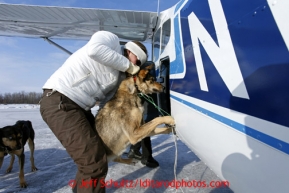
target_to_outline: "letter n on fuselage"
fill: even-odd
[[[239,66],[233,46],[226,20],[222,6],[220,0],[208,0],[212,16],[213,21],[217,35],[218,45],[216,43],[193,12],[188,16],[189,27],[192,41],[193,45],[193,50],[195,58],[200,85],[201,90],[208,91],[207,81],[204,70],[203,63],[200,50],[199,43],[200,42],[204,48],[221,77],[233,96],[249,99],[247,91]]]

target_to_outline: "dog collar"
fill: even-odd
[[[136,76],[134,74],[133,79],[136,86]]]

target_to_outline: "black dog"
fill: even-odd
[[[15,125],[3,127],[4,128],[0,128],[0,168],[1,168],[4,158],[5,155],[10,154],[11,156],[10,164],[6,171],[6,173],[7,173],[11,172],[15,158],[15,155],[17,155],[19,159],[19,163],[20,173],[19,172],[20,187],[25,188],[27,187],[27,185],[24,178],[24,164],[25,158],[24,151],[24,147],[27,141],[28,141],[28,143],[31,154],[30,158],[32,171],[36,171],[38,169],[35,167],[33,153],[34,155],[34,140],[35,134],[32,125],[30,121],[17,121]]]

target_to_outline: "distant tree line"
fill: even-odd
[[[38,104],[42,96],[42,93],[30,92],[26,92],[22,91],[20,92],[13,93],[9,93],[1,94],[0,92],[0,104]]]

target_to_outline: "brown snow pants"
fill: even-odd
[[[82,193],[105,192],[105,187],[102,186],[107,173],[108,167],[106,155],[102,140],[100,138],[95,130],[94,117],[91,111],[86,111],[80,107],[66,96],[56,91],[52,93],[51,90],[44,90],[43,96],[40,103],[40,111],[43,119],[47,124],[72,158],[77,165],[78,169],[74,183],[69,182],[73,188],[73,192]]]

